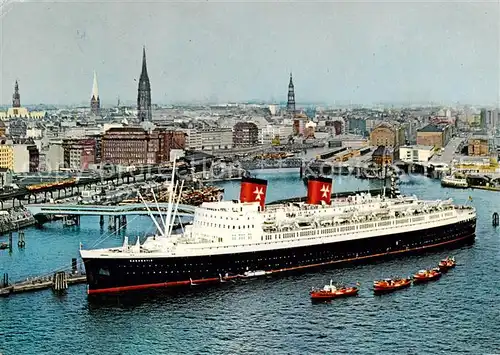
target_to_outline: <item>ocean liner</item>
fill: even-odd
[[[359,194],[344,198],[331,199],[332,180],[320,177],[308,179],[307,202],[265,205],[267,181],[253,178],[242,179],[239,200],[204,203],[195,209],[193,222],[179,234],[172,234],[172,228],[177,212],[182,185],[171,183],[169,209],[159,222],[150,215],[158,230],[157,234],[148,238],[141,244],[139,239],[130,245],[126,236],[122,247],[79,251],[87,272],[88,294],[105,294],[142,289],[224,282],[231,279],[280,274],[297,270],[307,270],[407,253],[422,252],[440,247],[453,247],[473,241],[475,237],[476,213],[474,207],[454,205],[451,200],[424,201],[411,196],[391,198]]]

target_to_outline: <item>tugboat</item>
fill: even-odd
[[[387,293],[395,291],[399,289],[405,288],[410,286],[411,284],[411,279],[409,278],[396,278],[394,279],[387,279],[374,281],[374,293],[377,294]]]
[[[454,257],[450,258],[451,257],[447,257],[447,258],[440,261],[438,267],[439,265],[439,269],[441,272],[445,272],[452,268],[453,268],[456,266],[456,262]]]
[[[434,268],[436,269],[426,270],[421,270],[413,276],[414,280],[414,283],[422,283],[431,281],[439,279],[442,275],[438,268]]]
[[[342,287],[344,286],[338,287],[334,286],[332,280],[331,280],[329,285],[325,285],[323,289],[319,290],[320,289],[313,289],[310,294],[312,301],[327,301],[331,300],[335,298],[341,298],[345,297],[356,296],[359,291],[357,287]]]

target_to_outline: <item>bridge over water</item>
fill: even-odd
[[[76,215],[83,216],[87,215],[102,216],[115,216],[138,215],[148,215],[149,213],[145,205],[143,204],[132,204],[112,206],[92,205],[60,204],[33,204],[25,206],[33,216],[42,215]],[[153,215],[164,214],[168,208],[168,203],[158,203],[158,208],[155,203],[148,203],[147,206]],[[178,208],[177,215],[181,217],[192,216],[194,213],[195,206],[179,204]]]

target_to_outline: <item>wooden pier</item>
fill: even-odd
[[[0,286],[0,297],[7,297],[11,294],[18,293],[31,292],[48,289],[52,289],[55,291],[64,291],[68,286],[87,282],[85,274],[79,273],[72,273],[58,272],[53,275],[55,276],[42,277],[38,277],[14,283],[10,285],[6,285],[8,278],[5,274],[4,277],[4,284]]]

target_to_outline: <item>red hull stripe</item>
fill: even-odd
[[[326,262],[286,268],[267,271],[266,274],[273,274],[322,266],[367,259],[390,255],[400,254],[413,251],[422,250],[445,245],[463,240],[470,237],[470,235],[435,244],[403,250],[376,254],[371,255]],[[171,287],[188,285],[220,282],[221,278],[206,278],[204,279],[166,282],[162,283],[146,284],[98,289],[88,289],[88,295],[97,294],[101,294],[118,293],[126,291]],[[244,275],[232,275],[234,276],[223,277],[222,280],[228,280],[242,278]]]

